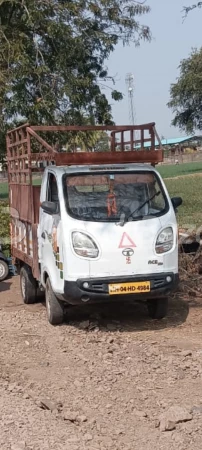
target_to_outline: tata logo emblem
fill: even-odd
[[[127,248],[123,250],[122,253],[125,257],[129,257],[133,256],[134,252],[135,251],[131,248]]]

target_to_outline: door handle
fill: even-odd
[[[44,239],[45,241],[45,236],[46,238],[45,233],[46,232],[42,232],[41,236],[43,240]]]

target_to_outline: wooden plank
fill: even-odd
[[[8,148],[11,148],[19,146],[23,144],[27,143],[27,139],[22,139],[24,140],[20,140],[13,142],[15,143],[8,144]]]
[[[32,128],[28,127],[27,128],[27,132],[34,137],[35,137],[36,140],[45,148],[50,152],[55,153],[55,150],[43,139],[34,131],[33,130]]]
[[[13,246],[12,245],[11,251],[12,257],[16,258],[17,259],[24,262],[30,266],[31,268],[33,264],[33,258],[20,250]]]
[[[108,152],[86,153],[61,153],[56,154],[54,158],[56,165],[60,166],[65,165],[83,165],[116,164],[139,163],[158,163],[163,161],[163,150],[150,150],[152,151],[144,150],[139,151],[117,152]]]
[[[54,132],[61,131],[65,132],[66,131],[119,131],[124,131],[137,130],[146,129],[148,130],[155,126],[155,122],[151,122],[153,123],[149,123],[140,125],[123,125],[119,126],[113,125],[106,126],[108,125],[86,126],[33,126],[29,127],[30,130],[30,128],[34,131],[44,131],[42,132],[50,131]]]
[[[7,134],[9,135],[16,131],[24,129],[28,126],[30,125],[27,123],[24,124],[18,127],[8,131]]]

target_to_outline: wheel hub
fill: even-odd
[[[2,278],[5,274],[5,269],[4,265],[0,263],[0,277]]]
[[[21,287],[23,298],[25,298],[25,297],[26,287],[25,289],[26,283],[25,278],[26,277],[22,276],[21,281]]]

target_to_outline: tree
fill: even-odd
[[[179,68],[180,70],[180,75],[176,83],[171,85],[170,94],[170,101],[167,105],[172,109],[175,114],[172,124],[190,133],[197,129],[202,130],[202,48],[199,50],[193,50],[188,58],[181,61]]]
[[[185,18],[189,12],[197,8],[201,8],[202,6],[202,1],[197,2],[199,3],[193,4],[192,6],[184,7],[183,9],[185,14]]]
[[[10,121],[27,120],[32,123],[67,124],[82,124],[85,117],[90,118],[90,123],[107,124],[112,122],[111,107],[102,89],[106,82],[113,79],[108,73],[105,62],[120,40],[126,45],[132,40],[138,45],[142,39],[150,40],[150,31],[148,27],[140,24],[136,18],[149,12],[149,6],[133,0],[71,0],[27,0],[0,0],[0,120],[4,125]],[[122,100],[122,94],[112,88],[111,96],[114,101]]]

